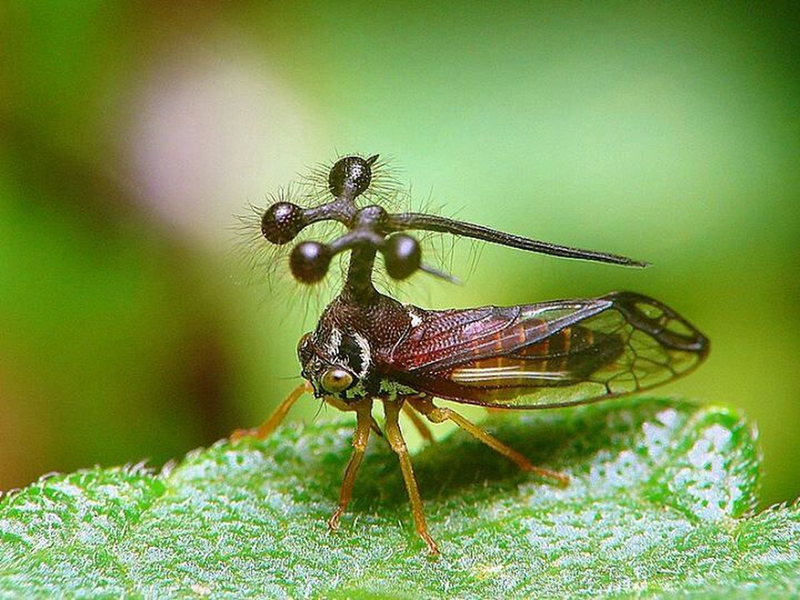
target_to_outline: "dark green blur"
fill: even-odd
[[[763,497],[768,504],[800,496],[800,386],[797,365],[800,354],[800,41],[797,14],[779,5],[622,4],[604,5],[505,3],[483,8],[477,3],[232,3],[9,2],[0,12],[0,491],[24,484],[45,472],[150,459],[155,465],[227,434],[233,427],[256,424],[296,383],[295,340],[314,325],[319,303],[307,302],[296,284],[240,285],[239,256],[229,250],[236,235],[234,217],[312,166],[348,152],[394,156],[398,179],[411,186],[416,205],[434,206],[441,213],[554,242],[628,255],[654,263],[645,271],[547,258],[499,249],[458,243],[448,264],[467,284],[459,288],[419,275],[401,289],[403,299],[431,307],[510,304],[628,289],[657,297],[683,314],[712,338],[711,357],[695,374],[662,390],[706,403],[740,406],[759,427],[765,468]],[[312,420],[318,406],[309,400],[292,416]]]

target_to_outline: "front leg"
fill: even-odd
[[[357,473],[364,455],[373,421],[372,414],[372,398],[367,398],[351,404],[345,404],[342,410],[352,410],[356,412],[357,422],[352,444],[354,449],[346,469],[340,492],[339,505],[328,521],[329,530],[334,531],[338,528],[340,519],[350,502]],[[336,404],[329,402],[338,408]]]
[[[234,441],[247,437],[254,437],[258,439],[264,439],[272,433],[284,419],[295,402],[306,392],[313,393],[313,389],[309,382],[305,381],[292,391],[281,403],[264,423],[257,428],[251,429],[237,429],[231,434],[230,439]]]
[[[332,396],[325,396],[324,401],[331,406],[343,412],[355,411],[354,404],[349,404]],[[380,437],[383,437],[383,433],[379,425],[373,416],[370,414],[371,426],[373,432]]]

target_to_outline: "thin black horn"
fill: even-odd
[[[389,216],[389,227],[392,231],[421,230],[452,234],[476,239],[523,250],[560,257],[586,260],[640,268],[649,267],[650,263],[615,254],[582,249],[545,242],[510,234],[472,223],[454,220],[432,215],[417,213],[400,213]]]

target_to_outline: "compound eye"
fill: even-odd
[[[324,390],[330,393],[338,393],[347,389],[353,382],[353,376],[345,370],[340,368],[333,368],[327,370],[322,376],[320,382]]]
[[[308,333],[303,334],[298,342],[297,347],[297,351],[298,355],[300,355],[306,342],[310,339],[312,334],[311,332],[306,332]]]

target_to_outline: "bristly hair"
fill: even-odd
[[[421,272],[403,280],[396,280],[389,276],[386,270],[383,258],[378,255],[373,273],[373,280],[377,289],[399,300],[404,300],[423,295],[430,301],[431,283],[442,284],[442,280]],[[454,250],[459,240],[457,236],[421,230],[413,233],[420,245],[423,262],[447,273],[453,273]],[[433,195],[429,192],[422,200],[415,198],[412,187],[410,185],[403,187],[398,187],[392,196],[391,210],[398,212],[414,212],[435,215],[439,215],[443,212],[443,205],[434,205]],[[387,208],[386,203],[378,203]]]
[[[260,300],[264,302],[280,299],[285,306],[300,307],[306,323],[331,296],[343,280],[345,255],[335,258],[327,277],[315,285],[300,285],[292,278],[289,266],[289,257],[294,246],[304,240],[328,240],[345,231],[339,223],[321,222],[305,229],[292,242],[282,245],[272,244],[264,238],[261,231],[261,221],[266,208],[277,202],[289,202],[308,207],[308,198],[300,195],[298,185],[290,185],[266,195],[264,204],[260,206],[248,203],[246,212],[235,216],[234,237],[232,248],[232,261],[235,269],[234,280],[237,285],[265,288]],[[292,313],[288,310],[279,315],[282,321],[288,318]]]
[[[311,285],[300,284],[293,279],[289,267],[289,257],[294,246],[304,240],[329,242],[346,231],[341,224],[329,221],[315,223],[305,229],[289,243],[281,245],[271,243],[264,239],[261,229],[262,216],[267,208],[276,202],[289,202],[308,208],[321,205],[332,199],[328,186],[328,175],[332,166],[341,156],[330,163],[315,165],[307,175],[299,175],[299,181],[266,195],[264,206],[249,204],[246,213],[236,216],[233,261],[237,266],[236,282],[245,285],[266,285],[270,299],[274,299],[275,293],[286,298],[285,306],[302,306],[306,322],[309,317],[315,318],[328,302],[342,289],[350,259],[349,253],[343,253],[336,256],[326,277],[318,283]],[[428,214],[438,214],[439,210],[431,210],[432,200],[430,194],[422,203],[415,203],[412,198],[411,187],[402,185],[397,178],[398,169],[385,160],[379,160],[372,165],[372,178],[369,187],[358,199],[360,205],[378,204],[390,212],[422,212]],[[448,271],[452,266],[453,249],[456,238],[438,233],[418,231],[416,235],[422,249],[423,260],[433,266]],[[431,278],[424,274],[399,282],[389,277],[381,256],[376,258],[373,280],[375,285],[380,291],[393,296],[406,296],[404,288],[426,289],[419,280]],[[282,317],[286,318],[291,313],[287,310]]]
[[[371,166],[371,181],[369,186],[357,199],[359,206],[366,206],[372,204],[378,204],[388,211],[395,212],[401,208],[406,195],[398,176],[401,170],[393,164],[391,157],[386,158],[380,157]],[[368,157],[360,153],[342,154],[337,154],[336,158],[329,163],[318,163],[309,169],[308,173],[299,175],[298,183],[309,202],[304,207],[311,207],[320,205],[331,200],[331,196],[328,187],[328,176],[333,165],[339,160],[347,156],[354,156],[365,159]]]

